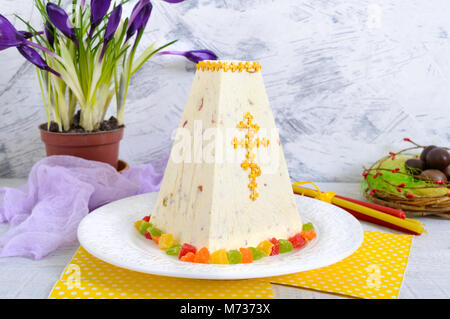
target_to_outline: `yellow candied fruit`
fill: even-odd
[[[215,252],[211,254],[211,263],[214,264],[229,264],[226,250],[224,249],[220,249],[222,250],[215,251]]]
[[[273,244],[267,240],[264,240],[256,247],[261,250],[268,256],[271,254],[274,244]]]
[[[165,250],[173,246],[174,242],[174,239],[172,234],[162,234],[159,239],[158,245],[160,249]]]
[[[135,226],[139,232],[140,229],[140,226],[143,221],[144,220],[139,220],[135,222]]]

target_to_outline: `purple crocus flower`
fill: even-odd
[[[60,7],[52,2],[48,2],[46,7],[46,11],[49,18],[52,24],[58,29],[67,37],[73,40],[78,47],[78,40],[69,18],[66,12]]]
[[[0,13],[0,50],[2,50],[6,49],[10,47],[15,47],[21,44],[25,41],[25,38],[23,34],[16,30],[14,26],[2,15]]]
[[[183,0],[162,0],[169,3],[179,3],[185,1]]]
[[[50,22],[47,21],[45,25],[44,30],[46,37],[51,47],[53,47],[54,43],[54,34],[55,30],[53,26]]]
[[[17,47],[23,45],[32,46],[37,48],[58,59],[61,59],[56,54],[48,49],[30,41],[26,39],[27,34],[17,31],[13,25],[3,16],[0,13],[0,51],[12,47]]]
[[[54,74],[60,78],[60,74],[54,70],[50,68],[47,64],[38,53],[38,52],[33,49],[32,48],[25,45],[19,45],[17,48],[20,53],[29,61],[35,65],[39,68],[45,70]]]
[[[115,32],[116,32],[121,20],[122,10],[122,5],[119,5],[111,12],[107,25],[105,34],[104,39],[103,47],[100,59],[100,61],[102,60],[108,44],[112,39],[114,36]]]
[[[158,55],[178,55],[186,57],[189,61],[196,63],[203,60],[217,60],[218,58],[216,54],[210,50],[204,49],[203,50],[181,51],[162,51],[155,54]]]
[[[132,12],[129,22],[129,25],[127,31],[127,36],[126,41],[128,41],[137,31],[141,31],[147,24],[150,17],[151,13],[153,7],[149,0],[141,0],[135,7]]]
[[[95,29],[98,25],[99,25],[108,11],[111,3],[111,0],[91,0],[91,27],[89,35],[91,39]]]

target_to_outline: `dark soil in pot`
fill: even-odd
[[[90,132],[86,132],[83,128],[79,126],[79,117],[78,113],[70,131],[59,132],[57,124],[52,122],[48,131],[46,123],[39,126],[42,140],[45,144],[46,148],[47,156],[58,155],[68,155],[80,157],[89,160],[104,162],[109,164],[117,169],[119,149],[119,143],[123,136],[124,126],[119,126],[116,119],[112,117],[108,120],[103,122],[98,130]]]

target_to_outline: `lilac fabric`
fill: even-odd
[[[6,188],[0,188],[0,198],[4,198],[0,206],[0,223],[9,223],[10,228],[0,239],[0,256],[21,256],[41,259],[62,245],[76,240],[76,233],[79,222],[92,210],[110,202],[130,196],[159,190],[166,160],[135,166],[120,175],[111,165],[70,156],[52,156],[43,159],[34,165],[28,179],[28,183],[20,189]]]

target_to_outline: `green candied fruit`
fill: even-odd
[[[146,230],[150,233],[150,234],[152,238],[157,237],[162,235],[162,231],[155,227],[151,227]]]
[[[293,244],[288,240],[283,239],[279,239],[280,245],[280,253],[285,253],[289,252],[293,250]]]
[[[250,247],[248,248],[252,251],[253,259],[254,261],[258,260],[266,256],[265,252],[261,250],[254,247]]]
[[[314,227],[312,223],[310,222],[305,224],[304,224],[302,228],[302,231],[308,231],[314,229]]]
[[[144,234],[146,233],[148,228],[152,226],[152,224],[148,222],[142,221],[140,225],[140,230],[139,230],[142,235],[146,235]]]
[[[242,255],[240,251],[236,250],[231,250],[227,252],[227,255],[229,264],[238,264],[242,262]]]
[[[172,256],[178,256],[181,249],[181,245],[175,245],[171,247],[166,250],[166,254]]]

